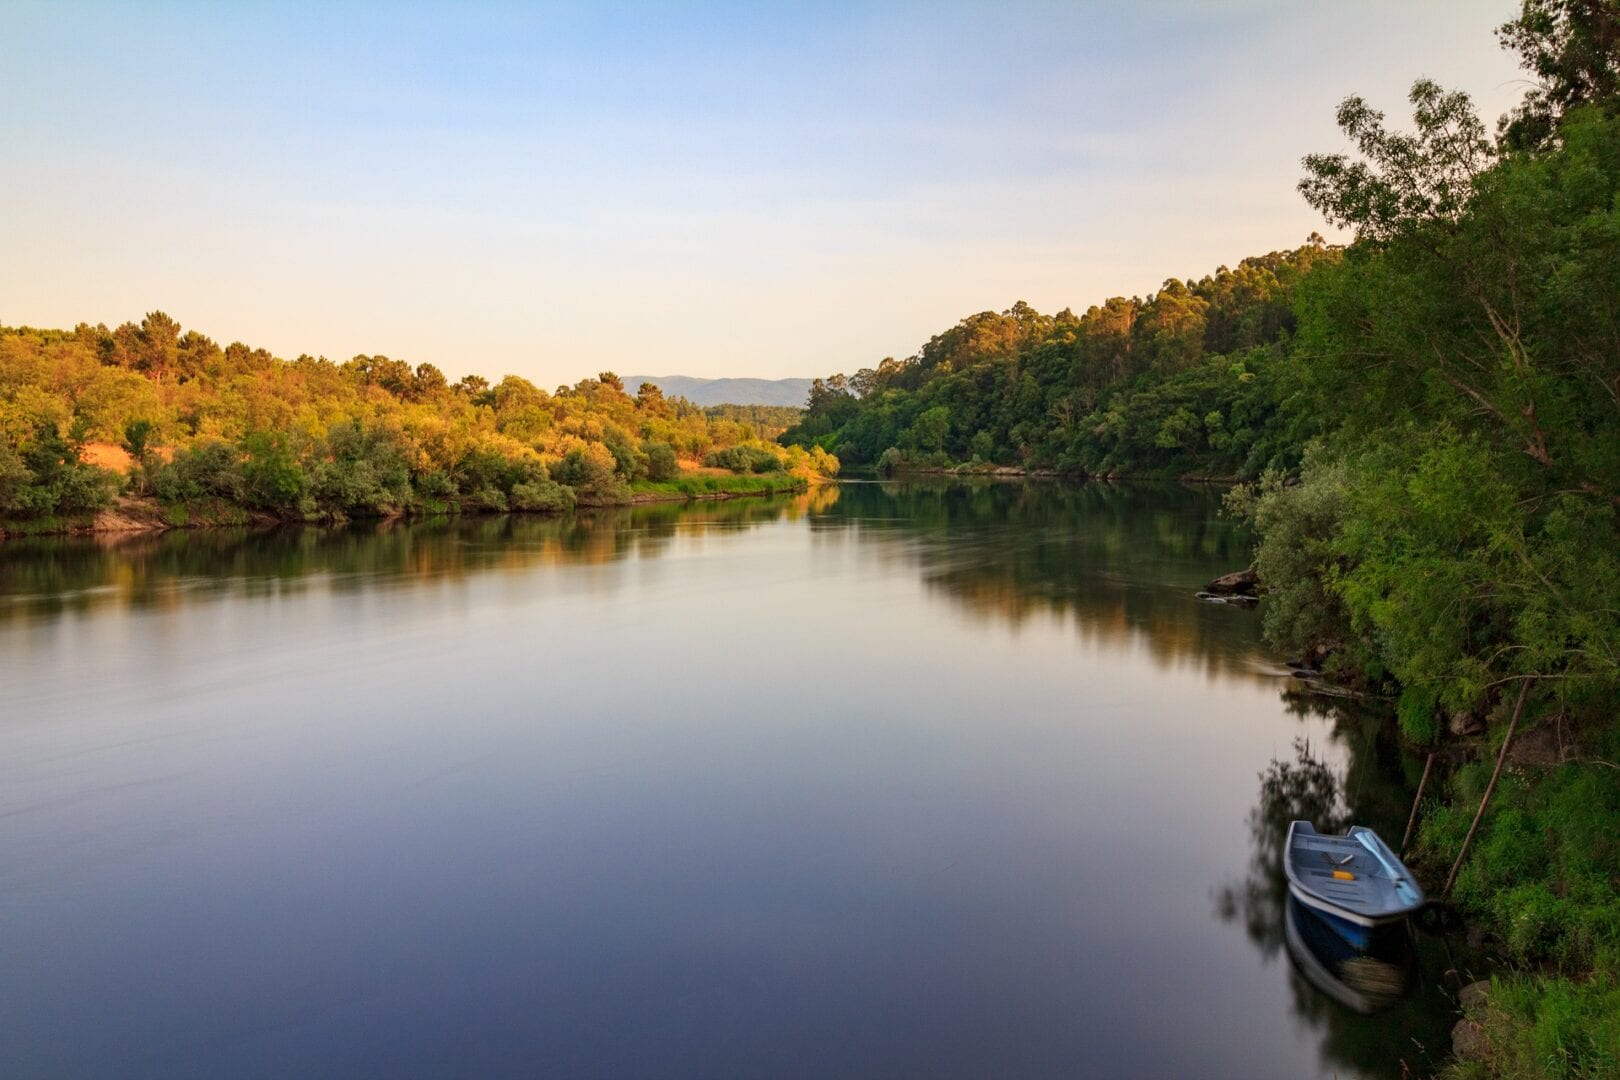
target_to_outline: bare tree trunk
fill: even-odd
[[[1441,893],[1442,900],[1448,896],[1497,784],[1518,722],[1534,678],[1526,678],[1521,687],[1521,691],[1491,777],[1458,855],[1449,873]]]

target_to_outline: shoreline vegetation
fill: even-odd
[[[0,541],[35,536],[154,532],[183,529],[254,526],[265,527],[307,523],[340,524],[356,519],[340,516],[301,517],[289,514],[277,514],[216,500],[168,505],[151,496],[118,495],[107,507],[73,518],[47,518],[21,522],[0,520]],[[575,503],[578,508],[620,507],[664,503],[683,503],[804,494],[813,484],[826,482],[825,476],[782,473],[766,476],[724,474],[708,470],[664,481],[636,480],[622,500]],[[409,509],[391,513],[363,515],[358,521],[418,520],[507,513],[556,512],[501,509],[479,506],[467,508],[452,504],[437,510]]]
[[[237,342],[224,347],[154,311],[137,324],[78,326],[71,331],[0,327],[0,536],[278,521],[323,522],[482,513],[561,513],[579,507],[722,498],[797,491],[838,473],[839,461],[822,449],[783,446],[772,440],[800,415],[797,409],[726,405],[700,408],[644,382],[632,396],[611,371],[549,393],[514,375],[495,383],[470,375],[453,384],[434,366],[362,355],[340,364],[306,354],[288,362]]]
[[[1527,0],[1496,35],[1528,71],[1530,90],[1491,132],[1466,96],[1421,79],[1411,87],[1412,126],[1397,129],[1361,98],[1345,99],[1336,116],[1352,152],[1308,155],[1299,191],[1330,222],[1355,236],[1343,247],[1314,236],[1301,248],[1243,260],[1197,280],[1168,279],[1156,293],[1045,315],[1024,304],[970,316],[927,342],[914,356],[814,381],[805,415],[781,441],[836,454],[846,465],[891,474],[1237,477],[1225,507],[1255,528],[1265,636],[1277,653],[1353,691],[1394,703],[1387,729],[1436,765],[1417,813],[1411,865],[1503,962],[1499,974],[1461,1010],[1447,1077],[1620,1077],[1620,598],[1620,147],[1620,8],[1577,0]]]

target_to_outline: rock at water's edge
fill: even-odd
[[[1260,583],[1257,572],[1251,568],[1227,574],[1213,580],[1206,587],[1205,591],[1211,594],[1222,596],[1235,596],[1254,597],[1258,595]]]
[[[1458,1000],[1460,1006],[1464,1012],[1473,1012],[1485,1004],[1490,990],[1490,980],[1480,980],[1466,985],[1459,991]]]
[[[1488,1052],[1489,1046],[1483,1027],[1475,1021],[1465,1018],[1457,1022],[1452,1031],[1452,1045],[1453,1053],[1459,1060],[1477,1060],[1485,1057]]]

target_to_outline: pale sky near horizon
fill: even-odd
[[[1136,3],[625,5],[572,4],[330,5],[8,3],[0,18],[0,324],[120,323],[158,308],[223,343],[239,339],[282,355],[380,353],[460,374],[521,374],[547,387],[598,372],[782,378],[851,370],[906,354],[965,315],[1025,300],[1044,311],[1084,307],[1300,242],[1323,223],[1294,191],[1304,153],[1343,149],[1332,112],[1350,92],[1403,119],[1406,88],[1420,75],[1470,92],[1490,122],[1523,92],[1522,75],[1491,33],[1517,6],[1510,0],[1320,2],[1152,0]]]

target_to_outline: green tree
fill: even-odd
[[[177,322],[161,311],[147,313],[141,324],[136,339],[138,349],[134,366],[161,381],[176,364],[181,328]]]
[[[1363,156],[1359,161],[1341,153],[1305,157],[1307,175],[1298,185],[1305,198],[1334,224],[1353,229],[1362,240],[1382,241],[1426,227],[1457,221],[1469,201],[1475,181],[1491,160],[1491,149],[1483,126],[1467,94],[1446,91],[1428,79],[1416,81],[1408,97],[1414,109],[1415,133],[1392,131],[1384,125],[1384,114],[1372,108],[1360,97],[1348,97],[1338,108],[1337,123]]]
[[[647,479],[654,481],[664,481],[672,479],[679,474],[679,465],[674,447],[666,442],[648,440],[641,445],[647,462]]]
[[[1519,16],[1499,27],[1498,36],[1504,46],[1518,53],[1523,66],[1537,81],[1518,106],[1500,120],[1499,135],[1504,145],[1515,150],[1542,150],[1556,139],[1564,115],[1586,104],[1597,103],[1609,108],[1620,93],[1620,3],[1615,0],[1523,0]]]
[[[913,447],[920,451],[934,453],[942,451],[951,427],[951,412],[946,406],[936,406],[921,413],[913,423],[909,431],[909,441]]]

